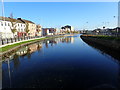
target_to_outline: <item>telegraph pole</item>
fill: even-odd
[[[4,0],[0,0],[2,1],[2,20],[5,21],[4,9]]]

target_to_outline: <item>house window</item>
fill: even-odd
[[[3,23],[1,21],[1,26],[3,26]]]
[[[19,24],[18,25],[19,27]]]
[[[7,26],[6,22],[5,21],[5,26]]]
[[[8,26],[10,26],[10,23],[8,23]]]

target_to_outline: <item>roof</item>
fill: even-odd
[[[24,23],[21,21],[13,18],[7,17],[1,17],[0,15],[0,20],[4,20],[2,19],[5,18],[5,21],[15,22],[20,23]]]
[[[16,19],[8,17],[4,17],[5,19],[5,21],[8,21],[20,23],[31,23],[36,24],[34,22],[27,20],[19,18]],[[3,17],[1,16],[0,15],[0,20],[3,20]]]
[[[30,23],[35,24],[34,22],[28,20],[22,19],[20,19],[26,23]]]

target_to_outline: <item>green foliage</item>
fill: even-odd
[[[10,20],[11,24],[13,25],[11,26],[10,27],[13,34],[16,32],[17,32],[16,25],[16,24],[15,20],[11,19]]]
[[[29,24],[27,22],[26,25],[25,32],[28,33],[29,33],[30,29],[29,31]]]

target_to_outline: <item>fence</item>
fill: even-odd
[[[42,36],[37,36],[33,37],[27,36],[29,37],[22,37],[10,38],[3,38],[5,39],[1,38],[0,41],[0,46],[3,45],[16,42],[26,40],[37,38],[40,38]]]

